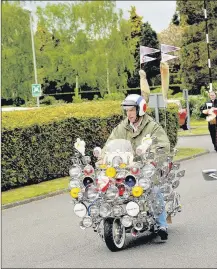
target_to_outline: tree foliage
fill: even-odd
[[[208,87],[209,81],[208,58],[206,38],[206,26],[204,16],[204,1],[177,1],[177,10],[180,15],[180,24],[183,29],[182,41],[181,58],[181,71],[182,81],[185,87],[192,89],[194,93],[199,93],[202,86]],[[216,39],[217,31],[217,1],[210,1],[206,0],[207,6],[208,28],[209,32],[210,46],[210,55],[212,66],[212,74],[216,81],[217,64],[217,43]]]
[[[128,85],[130,87],[139,87],[140,85],[139,71],[141,68],[145,70],[146,71],[149,84],[152,84],[152,78],[154,78],[158,73],[159,75],[159,66],[160,60],[157,60],[150,63],[150,62],[143,64],[140,67],[140,46],[146,46],[154,48],[159,48],[159,44],[158,39],[156,32],[152,29],[150,24],[147,22],[143,23],[142,19],[144,19],[136,13],[136,9],[135,6],[131,6],[130,15],[131,34],[135,48],[133,52],[134,60],[135,58],[135,63],[133,75],[129,76]],[[151,56],[159,58],[159,55],[153,54]]]
[[[101,93],[116,91],[118,89],[126,88],[127,77],[124,69],[132,71],[134,59],[129,52],[132,46],[131,42],[129,23],[122,18],[122,13],[115,13],[115,1],[81,1],[83,2],[52,4],[48,4],[45,9],[38,8],[39,23],[53,38],[57,44],[50,40],[49,44],[47,44],[47,51],[39,52],[40,55],[45,54],[48,58],[47,62],[50,66],[43,66],[43,60],[44,56],[40,57],[40,65],[43,71],[41,71],[44,77],[46,72],[47,81],[55,81],[58,87],[62,87],[66,83],[71,85],[75,84],[76,76],[79,76],[79,86],[86,85],[92,88],[100,89]],[[36,37],[40,40],[39,30]]]
[[[29,26],[30,24],[28,11],[23,10],[19,2],[14,2],[10,3],[6,1],[2,3],[2,72],[2,98],[12,98],[21,97],[27,101],[31,96],[31,84],[34,83],[33,61],[31,39],[30,28]]]
[[[158,34],[158,38],[161,44],[166,44],[178,47],[180,47],[181,49],[182,43],[183,27],[180,26],[173,23],[170,23],[170,24],[167,29],[163,30],[162,32]],[[172,54],[179,57],[177,58],[176,58],[169,62],[170,72],[170,84],[179,84],[181,83],[180,64],[181,63],[180,58],[180,50],[177,51]]]
[[[159,44],[157,33],[152,29],[151,25],[147,22],[142,24],[142,34],[140,40],[140,45],[143,46],[147,46],[153,48],[159,49],[160,47],[160,42]],[[156,76],[160,74],[160,51],[159,53],[155,53],[150,55],[152,57],[157,59],[153,61],[145,63],[142,67],[145,71],[147,75],[147,78],[150,86],[151,85],[154,83],[151,81],[155,81]]]
[[[34,37],[36,52],[38,83],[42,84],[43,92],[50,91],[57,91],[62,92],[66,86],[71,89],[75,88],[76,78],[78,78],[78,84],[79,88],[86,87],[100,90],[102,94],[109,93],[126,88],[128,79],[126,69],[130,74],[134,68],[134,58],[130,52],[135,48],[131,38],[131,29],[128,21],[123,18],[122,12],[116,12],[116,6],[115,1],[72,1],[74,2],[48,3],[45,8],[37,7],[37,16],[38,20],[36,32]],[[2,36],[2,52],[3,74],[2,97],[9,98],[21,97],[25,99],[31,98],[31,84],[34,80],[31,37],[29,23],[29,13],[23,9],[23,5],[20,1],[12,3],[6,1],[3,3]]]

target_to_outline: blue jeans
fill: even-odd
[[[163,211],[159,215],[155,215],[157,225],[161,227],[169,228],[168,227],[168,226],[166,218],[166,214],[164,201],[163,196],[160,190],[160,188],[155,186],[154,188],[154,192],[157,194],[157,198],[160,202],[163,207]]]

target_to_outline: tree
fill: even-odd
[[[202,86],[208,87],[209,81],[209,73],[207,61],[208,59],[207,52],[206,35],[204,15],[203,8],[203,1],[177,1],[177,10],[180,15],[180,24],[183,29],[182,43],[181,56],[181,71],[182,81],[185,87],[189,89],[192,89],[194,93],[199,93]],[[210,55],[212,66],[212,75],[216,74],[217,70],[216,61],[217,63],[217,44],[216,40],[217,28],[217,1],[207,1],[207,8],[208,24],[210,43]]]
[[[134,87],[139,87],[140,80],[139,77],[140,61],[140,38],[142,34],[142,17],[137,15],[135,6],[131,6],[131,8],[129,12],[130,14],[130,19],[129,19],[131,30],[131,36],[133,44],[133,48],[132,53],[133,56],[135,61],[134,64],[134,71],[132,75],[128,74],[129,79],[128,80],[128,86],[131,87],[136,88]]]
[[[171,22],[167,29],[163,30],[162,32],[158,34],[158,38],[161,44],[166,44],[178,47],[180,47],[181,49],[182,43],[183,28],[180,25],[178,26],[172,23]],[[169,62],[170,70],[170,84],[179,84],[181,83],[180,64],[180,50],[177,51],[173,53],[176,57],[177,55],[179,57]]]
[[[135,68],[132,76],[129,76],[128,85],[130,87],[139,87],[140,85],[139,69],[143,69],[146,71],[149,84],[151,85],[153,80],[160,71],[159,72],[160,57],[160,53],[151,54],[153,58],[157,57],[159,59],[154,61],[143,64],[140,67],[140,46],[146,46],[158,49],[159,47],[159,43],[158,39],[157,34],[151,27],[151,26],[148,22],[144,23],[142,21],[142,17],[138,16],[136,12],[135,6],[132,6],[130,12],[130,19],[129,19],[131,26],[131,36],[133,40],[135,49],[134,48],[133,54],[135,61]]]
[[[147,22],[143,24],[142,25],[142,30],[140,40],[140,45],[149,47],[159,49],[160,45],[158,40],[157,33],[152,29],[150,24]],[[155,53],[150,55],[152,57],[157,59],[153,61],[145,63],[142,67],[145,71],[147,75],[147,79],[149,84],[150,85],[154,84],[151,82],[155,81],[156,76],[159,75],[160,71],[160,51],[159,53]]]
[[[29,13],[23,10],[19,2],[10,2],[6,1],[2,3],[2,97],[7,99],[11,98],[14,99],[19,97],[27,100],[31,98],[31,85],[34,81],[34,76],[33,67],[31,37],[29,23]]]
[[[56,81],[58,87],[62,87],[66,82],[73,87],[78,76],[79,84],[81,87],[87,85],[92,88],[99,88],[102,94],[125,88],[127,79],[125,72],[124,74],[125,69],[129,70],[133,70],[133,58],[129,52],[131,48],[131,41],[129,24],[122,16],[122,12],[118,13],[115,12],[115,1],[83,1],[81,2],[54,4],[49,4],[43,9],[38,8],[38,14],[40,25],[54,37],[55,42],[58,41],[52,48],[52,42],[47,43],[46,54],[43,52],[48,58],[49,65],[44,70],[44,76],[49,81]],[[41,58],[40,65],[45,66]]]

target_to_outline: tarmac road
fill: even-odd
[[[208,182],[203,179],[201,173],[201,169],[217,168],[217,154],[213,152],[191,160],[185,161],[181,163],[181,169],[186,169],[186,174],[177,190],[181,195],[181,199],[183,207],[183,211],[174,217],[173,222],[169,227],[169,240],[163,243],[159,238],[151,239],[144,236],[134,239],[128,237],[128,245],[126,249],[115,253],[111,252],[92,229],[81,230],[79,227],[79,219],[74,215],[72,206],[70,200],[69,194],[64,194],[34,202],[2,211],[2,268],[99,268],[209,268],[217,268],[217,216],[217,181],[212,181]]]

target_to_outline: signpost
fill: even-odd
[[[35,97],[40,97],[42,95],[41,88],[41,84],[32,84],[32,96]]]
[[[162,94],[158,93],[154,94],[150,94],[149,98],[149,102],[148,106],[155,109],[155,118],[156,122],[160,123],[159,122],[159,108],[165,108],[166,106],[166,102],[165,102]]]

